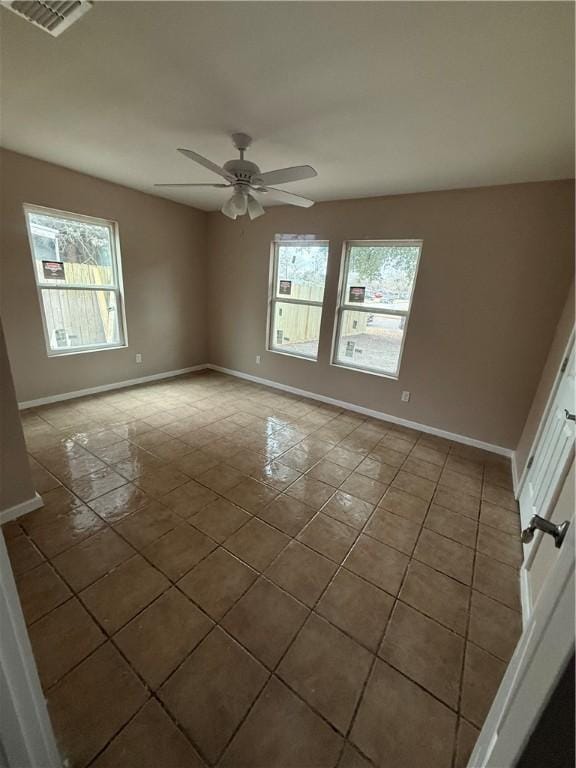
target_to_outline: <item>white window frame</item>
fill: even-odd
[[[266,349],[270,352],[313,362],[317,362],[318,356],[288,352],[274,346],[273,342],[275,307],[276,303],[319,307],[321,311],[321,324],[323,317],[322,311],[325,297],[329,255],[329,240],[306,238],[295,236],[290,236],[276,238],[271,244],[269,293],[267,327],[267,342]],[[278,250],[280,246],[285,246],[291,244],[302,246],[324,246],[328,250],[325,276],[324,281],[324,293],[322,301],[305,300],[284,296],[280,297],[275,294],[278,283]]]
[[[23,206],[35,281],[42,322],[47,355],[51,357],[60,357],[77,354],[126,348],[128,343],[121,261],[118,224],[114,221],[26,203]],[[93,286],[85,284],[66,284],[50,285],[39,281],[37,273],[29,214],[34,213],[68,219],[75,221],[101,226],[107,229],[109,233],[114,284]],[[64,347],[55,350],[51,348],[50,339],[42,295],[42,290],[69,290],[108,291],[115,293],[118,318],[119,342],[115,344],[100,344],[71,347]]]
[[[398,381],[403,355],[414,293],[418,275],[423,245],[423,241],[419,239],[411,239],[409,240],[347,240],[343,244],[340,271],[338,297],[332,345],[331,365]],[[348,302],[346,295],[347,278],[351,247],[418,247],[419,251],[407,310],[390,309]],[[338,350],[342,318],[345,310],[365,312],[369,314],[377,314],[397,316],[401,316],[405,318],[401,345],[396,370],[392,372],[387,372],[364,365],[358,365],[351,362],[346,364],[338,359]]]

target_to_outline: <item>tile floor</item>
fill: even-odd
[[[469,447],[210,372],[25,411],[22,418],[35,482],[46,506],[4,527],[24,613],[60,747],[72,768],[193,768],[200,766],[267,768],[464,767],[520,632],[518,569],[520,564],[519,523],[507,460]]]

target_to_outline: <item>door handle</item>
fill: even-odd
[[[576,421],[576,414],[573,414],[568,411],[569,410],[565,408],[565,416],[567,420],[569,420]]]
[[[521,541],[525,544],[531,542],[534,537],[535,530],[539,530],[544,533],[549,534],[554,538],[556,548],[560,548],[566,535],[569,525],[569,521],[565,521],[561,524],[557,525],[545,519],[538,515],[533,515],[529,523],[528,527],[521,532]]]

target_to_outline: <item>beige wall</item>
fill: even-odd
[[[0,512],[33,498],[35,494],[30,471],[9,362],[5,344],[3,329],[0,323]]]
[[[24,401],[206,363],[205,283],[206,279],[206,213],[8,151],[2,151],[0,157],[2,204],[1,263],[1,309],[18,400]],[[129,348],[78,354],[55,358],[47,357],[22,206],[25,202],[115,220],[119,225]],[[135,364],[136,352],[143,354],[143,364]]]
[[[244,218],[232,223],[217,212],[209,216],[210,308],[210,362],[505,447],[515,449],[532,401],[573,274],[573,182],[537,183],[323,203],[306,210],[282,206],[269,209],[267,215],[251,223]],[[329,366],[329,362],[342,241],[363,238],[384,239],[423,238],[424,245],[399,381],[391,380]],[[270,242],[276,233],[308,233],[330,241],[330,256],[318,363],[265,351]],[[409,404],[399,401],[402,389],[412,392]],[[254,362],[257,354],[263,356],[260,366]]]
[[[575,298],[574,283],[572,283],[560,318],[552,342],[525,425],[516,449],[515,461],[519,480],[522,476],[538,427],[559,369],[572,331],[575,325]]]

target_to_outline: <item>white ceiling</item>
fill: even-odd
[[[176,153],[176,146],[190,147],[219,163],[236,156],[228,137],[235,129],[251,133],[256,141],[247,156],[264,170],[303,163],[315,165],[320,177],[283,187],[322,200],[570,177],[573,173],[573,83],[574,7],[572,3],[252,2],[96,2],[94,9],[58,38],[53,38],[2,8],[2,144],[8,148],[154,194],[153,182],[219,181],[215,176]],[[220,207],[226,193],[222,190],[161,191],[163,196],[209,210]]]

